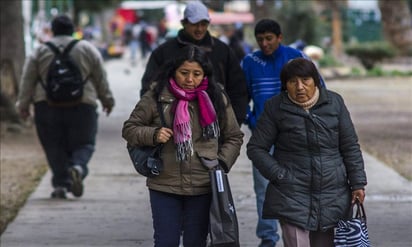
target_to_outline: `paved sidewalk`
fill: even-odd
[[[128,157],[121,134],[122,125],[137,101],[143,69],[141,65],[131,68],[125,60],[114,60],[107,62],[109,78],[117,103],[113,113],[109,118],[100,113],[96,152],[90,163],[90,174],[85,183],[85,194],[79,199],[71,197],[67,200],[59,200],[51,199],[50,172],[48,172],[20,212],[14,222],[11,223],[1,237],[0,242],[1,247],[28,247],[51,246],[55,247],[74,246],[79,247],[98,246],[102,247],[153,246],[152,239],[153,234],[150,209],[145,179],[136,173]],[[374,247],[401,247],[412,246],[412,184],[392,170],[368,154],[364,153],[368,178],[367,195],[365,204],[370,238]],[[242,151],[237,163],[229,175],[240,225],[240,241],[242,247],[256,247],[259,242],[255,235],[256,214],[251,172],[251,165],[245,154],[245,145],[251,133],[243,126],[246,136]]]

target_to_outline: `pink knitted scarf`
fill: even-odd
[[[203,136],[207,138],[217,138],[219,135],[219,129],[215,109],[206,91],[208,87],[208,80],[206,76],[197,88],[193,89],[183,89],[179,86],[172,77],[169,81],[169,88],[172,94],[176,97],[177,101],[173,126],[175,144],[177,145],[177,160],[186,160],[193,154],[192,131],[190,123],[190,116],[188,108],[189,102],[197,99],[199,108],[199,121],[203,131]]]

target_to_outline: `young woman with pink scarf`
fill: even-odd
[[[122,132],[124,138],[130,145],[155,145],[163,142],[163,147],[161,152],[164,168],[160,175],[152,178],[147,178],[152,212],[154,232],[154,246],[158,247],[167,246],[179,246],[181,234],[184,246],[206,246],[209,220],[209,212],[211,196],[209,173],[210,166],[219,165],[228,173],[238,157],[243,140],[243,134],[240,129],[228,98],[221,87],[214,81],[213,68],[205,52],[200,48],[193,46],[187,46],[182,51],[181,55],[168,61],[158,73],[150,90],[144,94],[124,124]],[[160,102],[166,126],[162,126],[157,106]]]

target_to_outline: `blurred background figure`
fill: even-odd
[[[142,62],[145,64],[146,59],[148,55],[152,50],[152,44],[154,43],[155,39],[153,32],[149,31],[149,28],[147,24],[145,23],[144,22],[141,26],[141,29],[138,36],[138,41],[140,45],[141,57]]]
[[[304,47],[305,49],[306,43],[306,42],[300,39],[297,40],[289,45],[289,46],[298,50],[303,51]]]
[[[36,34],[36,37],[39,43],[42,44],[50,40],[52,37],[53,36],[51,28],[51,24],[47,22],[48,23],[43,23],[42,27],[39,30]]]
[[[139,37],[140,33],[142,30],[141,25],[136,21],[133,23],[127,23],[125,27],[124,34],[124,44],[129,47],[130,56],[130,60],[133,67],[137,62],[136,57],[137,59],[137,53],[140,46],[140,41]]]
[[[307,56],[311,58],[311,59],[318,68],[319,68],[319,62],[324,56],[324,52],[322,48],[314,45],[309,45],[304,47],[303,51]]]
[[[232,25],[223,25],[222,30],[223,28],[223,31],[219,38],[219,39],[230,47],[233,51],[238,59],[239,63],[244,57],[247,54],[244,47],[243,40],[243,33],[241,29],[237,29]]]

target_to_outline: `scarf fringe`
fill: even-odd
[[[206,139],[218,138],[220,135],[220,130],[219,125],[217,120],[211,124],[203,128],[203,137],[208,138]]]
[[[176,137],[177,141],[176,146],[176,159],[179,161],[187,160],[192,156],[194,152],[193,148],[193,144],[191,136],[179,136],[181,137]],[[218,138],[220,135],[220,130],[219,125],[217,121],[216,121],[211,124],[203,128],[203,137],[208,138],[206,139]],[[190,125],[182,124],[178,126],[182,130],[190,130],[189,132],[179,132],[182,133],[191,133],[191,131]]]
[[[191,129],[190,122],[186,122],[184,123],[176,124],[175,127],[175,142],[178,143],[182,143],[191,139],[191,133],[192,133]]]
[[[177,143],[176,158],[178,161],[189,160],[187,159],[193,155],[193,144],[191,139],[181,143]]]

